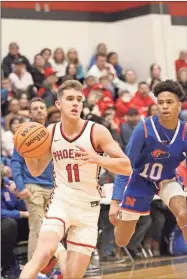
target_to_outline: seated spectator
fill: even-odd
[[[14,61],[15,67],[15,68],[14,72],[9,75],[9,78],[12,84],[13,90],[16,94],[17,95],[19,95],[20,92],[27,91],[27,90],[29,87],[29,86],[34,84],[31,74],[27,71],[25,65],[25,61],[21,58],[18,59]]]
[[[105,171],[101,176],[99,180],[99,185],[103,186],[102,187],[102,193],[104,189],[104,191],[105,197],[101,199],[101,208],[99,220],[99,229],[102,230],[101,239],[100,253],[100,260],[104,262],[110,262],[121,263],[125,260],[119,258],[119,256],[117,256],[116,250],[116,246],[114,236],[114,226],[110,223],[109,218],[110,201],[111,201],[112,192],[114,180],[114,174],[109,172],[110,171]]]
[[[13,42],[9,44],[9,52],[7,56],[3,59],[2,67],[3,69],[4,77],[7,78],[13,71],[14,73],[14,64],[15,60],[19,59],[20,57],[24,62],[24,63],[26,66],[27,71],[29,72],[31,71],[31,67],[29,62],[27,58],[19,53],[19,47],[17,43]]]
[[[18,127],[22,122],[20,118],[12,118],[10,121],[10,130],[5,132],[3,135],[2,140],[2,152],[4,156],[12,157],[14,146],[14,141],[13,143],[14,135]]]
[[[20,113],[19,115],[20,108],[19,101],[16,99],[12,99],[9,103],[8,109],[9,113],[6,115],[5,120],[5,129],[8,130],[10,129],[10,123],[11,119],[16,117],[21,118]]]
[[[28,96],[26,93],[22,93],[19,99],[19,101],[20,109],[19,114],[23,116],[27,116],[25,117],[29,116],[28,105],[29,101]]]
[[[91,60],[89,64],[89,68],[91,68],[95,63],[96,65],[97,56],[98,54],[105,55],[106,57],[107,53],[107,48],[106,44],[102,43],[98,44],[98,45],[96,49],[96,53],[91,59]]]
[[[175,62],[176,77],[178,75],[178,71],[182,68],[187,68],[187,51],[180,51],[179,56],[179,57]]]
[[[121,137],[120,139],[119,131],[119,127],[118,123],[115,122],[115,109],[109,110],[111,109],[107,110],[106,110],[103,116],[103,124],[110,132],[113,138],[116,142],[118,142],[119,145],[122,146]]]
[[[110,76],[102,76],[101,78],[100,76],[99,82],[102,86],[104,88],[108,90],[112,93],[114,99],[115,97],[115,92],[114,88],[111,83],[111,81],[109,77]]]
[[[184,160],[179,166],[177,169],[177,174],[181,177],[182,177],[184,184],[185,188],[186,188],[185,190],[187,191],[187,167],[186,160]]]
[[[137,108],[140,112],[142,116],[147,117],[148,113],[148,110],[149,106],[155,103],[154,99],[150,96],[150,92],[149,85],[145,82],[140,82],[138,88],[138,90],[132,100],[132,103],[133,107]]]
[[[70,48],[72,49],[68,50],[67,55],[67,59],[69,64],[75,64],[76,68],[76,79],[80,81],[82,84],[84,81],[84,75],[83,68],[79,60],[78,54],[76,50],[74,48]]]
[[[7,78],[6,78],[2,80],[1,85],[1,113],[3,117],[7,115],[8,113],[8,103],[14,96],[14,91],[13,93],[12,88],[10,80]]]
[[[44,65],[45,63],[43,58],[40,54],[36,54],[34,58],[34,62],[31,72],[34,83],[34,86],[39,90],[42,85],[43,82],[45,78],[45,69]]]
[[[155,86],[162,80],[158,79],[154,78],[156,79],[152,79],[150,84],[150,88],[151,92],[153,92],[155,87]]]
[[[52,67],[56,72],[57,79],[61,78],[61,77],[65,76],[67,65],[68,67],[68,62],[66,60],[64,50],[61,48],[56,48],[53,55],[53,58],[49,60],[50,63]]]
[[[51,49],[47,48],[45,48],[41,50],[40,55],[43,57],[44,61],[44,67],[46,68],[51,67],[51,65],[49,61],[51,57],[52,52]]]
[[[28,219],[29,215],[26,209],[25,204],[23,200],[17,199],[18,195],[18,191],[15,191],[15,186],[14,182],[10,181],[6,177],[2,177],[1,182],[1,239],[1,243],[2,247],[1,247],[3,255],[2,260],[2,275],[6,278],[17,278],[20,272],[19,267],[16,263],[15,257],[13,251],[17,241],[18,240],[19,222],[22,218]],[[28,240],[28,220],[27,223],[27,230],[26,232]],[[23,226],[22,229],[23,231]]]
[[[75,64],[71,63],[72,64],[68,64],[68,67],[67,65],[65,76],[62,78],[61,83],[68,79],[70,79],[77,80],[76,75],[76,73],[77,69]]]
[[[132,96],[134,96],[138,88],[137,79],[136,74],[134,70],[130,70],[130,69],[125,72],[124,77],[125,82],[121,82],[119,88],[121,90],[126,90],[130,92]]]
[[[155,104],[151,104],[153,105],[149,106],[148,111],[148,117],[153,116],[158,114],[158,106]]]
[[[121,82],[123,85],[123,82],[119,80],[116,74],[116,72],[113,66],[110,64],[106,62],[106,55],[102,54],[98,54],[96,58],[96,64],[93,65],[90,69],[87,74],[87,76],[94,76],[97,82],[99,82],[99,79],[104,76],[108,76],[112,85],[116,87],[116,88],[120,88],[121,85],[122,87]]]
[[[91,89],[94,84],[96,84],[96,80],[95,77],[91,76],[87,76],[86,80],[85,78],[85,83],[83,91],[84,92],[84,96],[86,97],[88,96]]]
[[[47,68],[46,71],[45,75],[45,79],[43,83],[43,87],[41,88],[40,89],[38,93],[38,97],[40,97],[45,101],[47,108],[48,108],[55,105],[55,101],[57,100],[57,89],[58,87],[56,83],[57,82],[56,73],[52,68]]]
[[[132,98],[132,97],[131,93],[127,90],[121,90],[119,93],[119,97],[116,101],[115,105],[116,111],[116,117],[120,120],[126,115],[130,108],[133,108],[133,106],[131,102]]]
[[[113,52],[109,52],[111,53],[108,53],[107,58],[107,62],[113,65],[114,68],[118,77],[118,78],[122,78],[123,69],[122,68],[119,64],[118,61],[118,57],[117,53]]]
[[[120,135],[121,137],[123,150],[125,151],[127,145],[134,129],[140,120],[140,116],[138,110],[132,108],[128,110],[126,117],[126,122],[121,125],[121,129]]]
[[[50,124],[59,122],[61,118],[61,113],[57,108],[56,106],[52,106],[48,109],[48,113],[47,122],[49,126]]]
[[[187,67],[185,68],[181,68],[178,72],[178,81],[179,83],[182,87],[184,91],[185,95],[182,101],[183,102],[187,102]],[[186,110],[187,108],[187,104],[185,104]]]
[[[153,80],[157,80],[161,81],[162,80],[161,75],[161,68],[158,64],[154,63],[150,66],[150,76],[147,80],[147,82],[150,86],[152,84]]]

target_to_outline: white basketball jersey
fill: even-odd
[[[53,137],[51,149],[53,159],[55,179],[55,190],[54,194],[65,200],[70,201],[88,202],[92,201],[96,201],[100,200],[100,194],[98,190],[98,179],[100,168],[95,164],[89,164],[87,163],[81,166],[78,164],[83,161],[74,159],[74,151],[79,149],[75,146],[80,146],[86,149],[86,150],[90,150],[96,153],[96,151],[94,147],[94,143],[92,139],[92,135],[94,122],[90,121],[85,121],[84,127],[82,129],[79,135],[78,135],[73,139],[68,139],[63,132],[61,122],[58,122],[55,127]]]

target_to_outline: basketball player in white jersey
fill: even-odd
[[[58,91],[58,99],[56,103],[57,108],[61,111],[61,122],[48,127],[50,134],[52,143],[48,153],[39,158],[33,159],[25,158],[26,163],[30,171],[33,176],[39,176],[44,170],[53,157],[55,180],[55,184],[48,210],[42,224],[37,247],[32,259],[26,264],[20,276],[21,279],[30,279],[36,278],[38,273],[47,265],[57,249],[59,243],[67,232],[67,255],[65,265],[63,269],[63,278],[68,279],[83,278],[87,267],[90,261],[90,257],[96,245],[97,239],[97,226],[100,208],[100,195],[97,182],[99,167],[102,167],[114,173],[125,175],[130,175],[132,170],[130,162],[118,145],[113,139],[109,131],[103,126],[80,118],[84,98],[82,86],[78,81],[72,80],[68,80],[62,84]],[[100,152],[106,153],[109,157],[101,157]]]

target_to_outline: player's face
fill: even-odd
[[[160,117],[162,117],[163,120],[173,120],[174,118],[178,118],[179,113],[181,109],[181,103],[176,95],[167,91],[164,92],[159,94],[157,99],[158,103],[158,110]]]
[[[74,89],[66,89],[68,90],[64,90],[62,97],[58,100],[56,101],[56,105],[57,107],[65,117],[73,119],[79,119],[83,106],[83,99],[84,97],[82,92]]]

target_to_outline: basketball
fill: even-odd
[[[49,150],[51,142],[48,130],[42,124],[34,122],[28,122],[19,126],[15,134],[14,139],[14,144],[17,151],[21,156],[31,158],[37,158],[41,156],[47,151]]]

